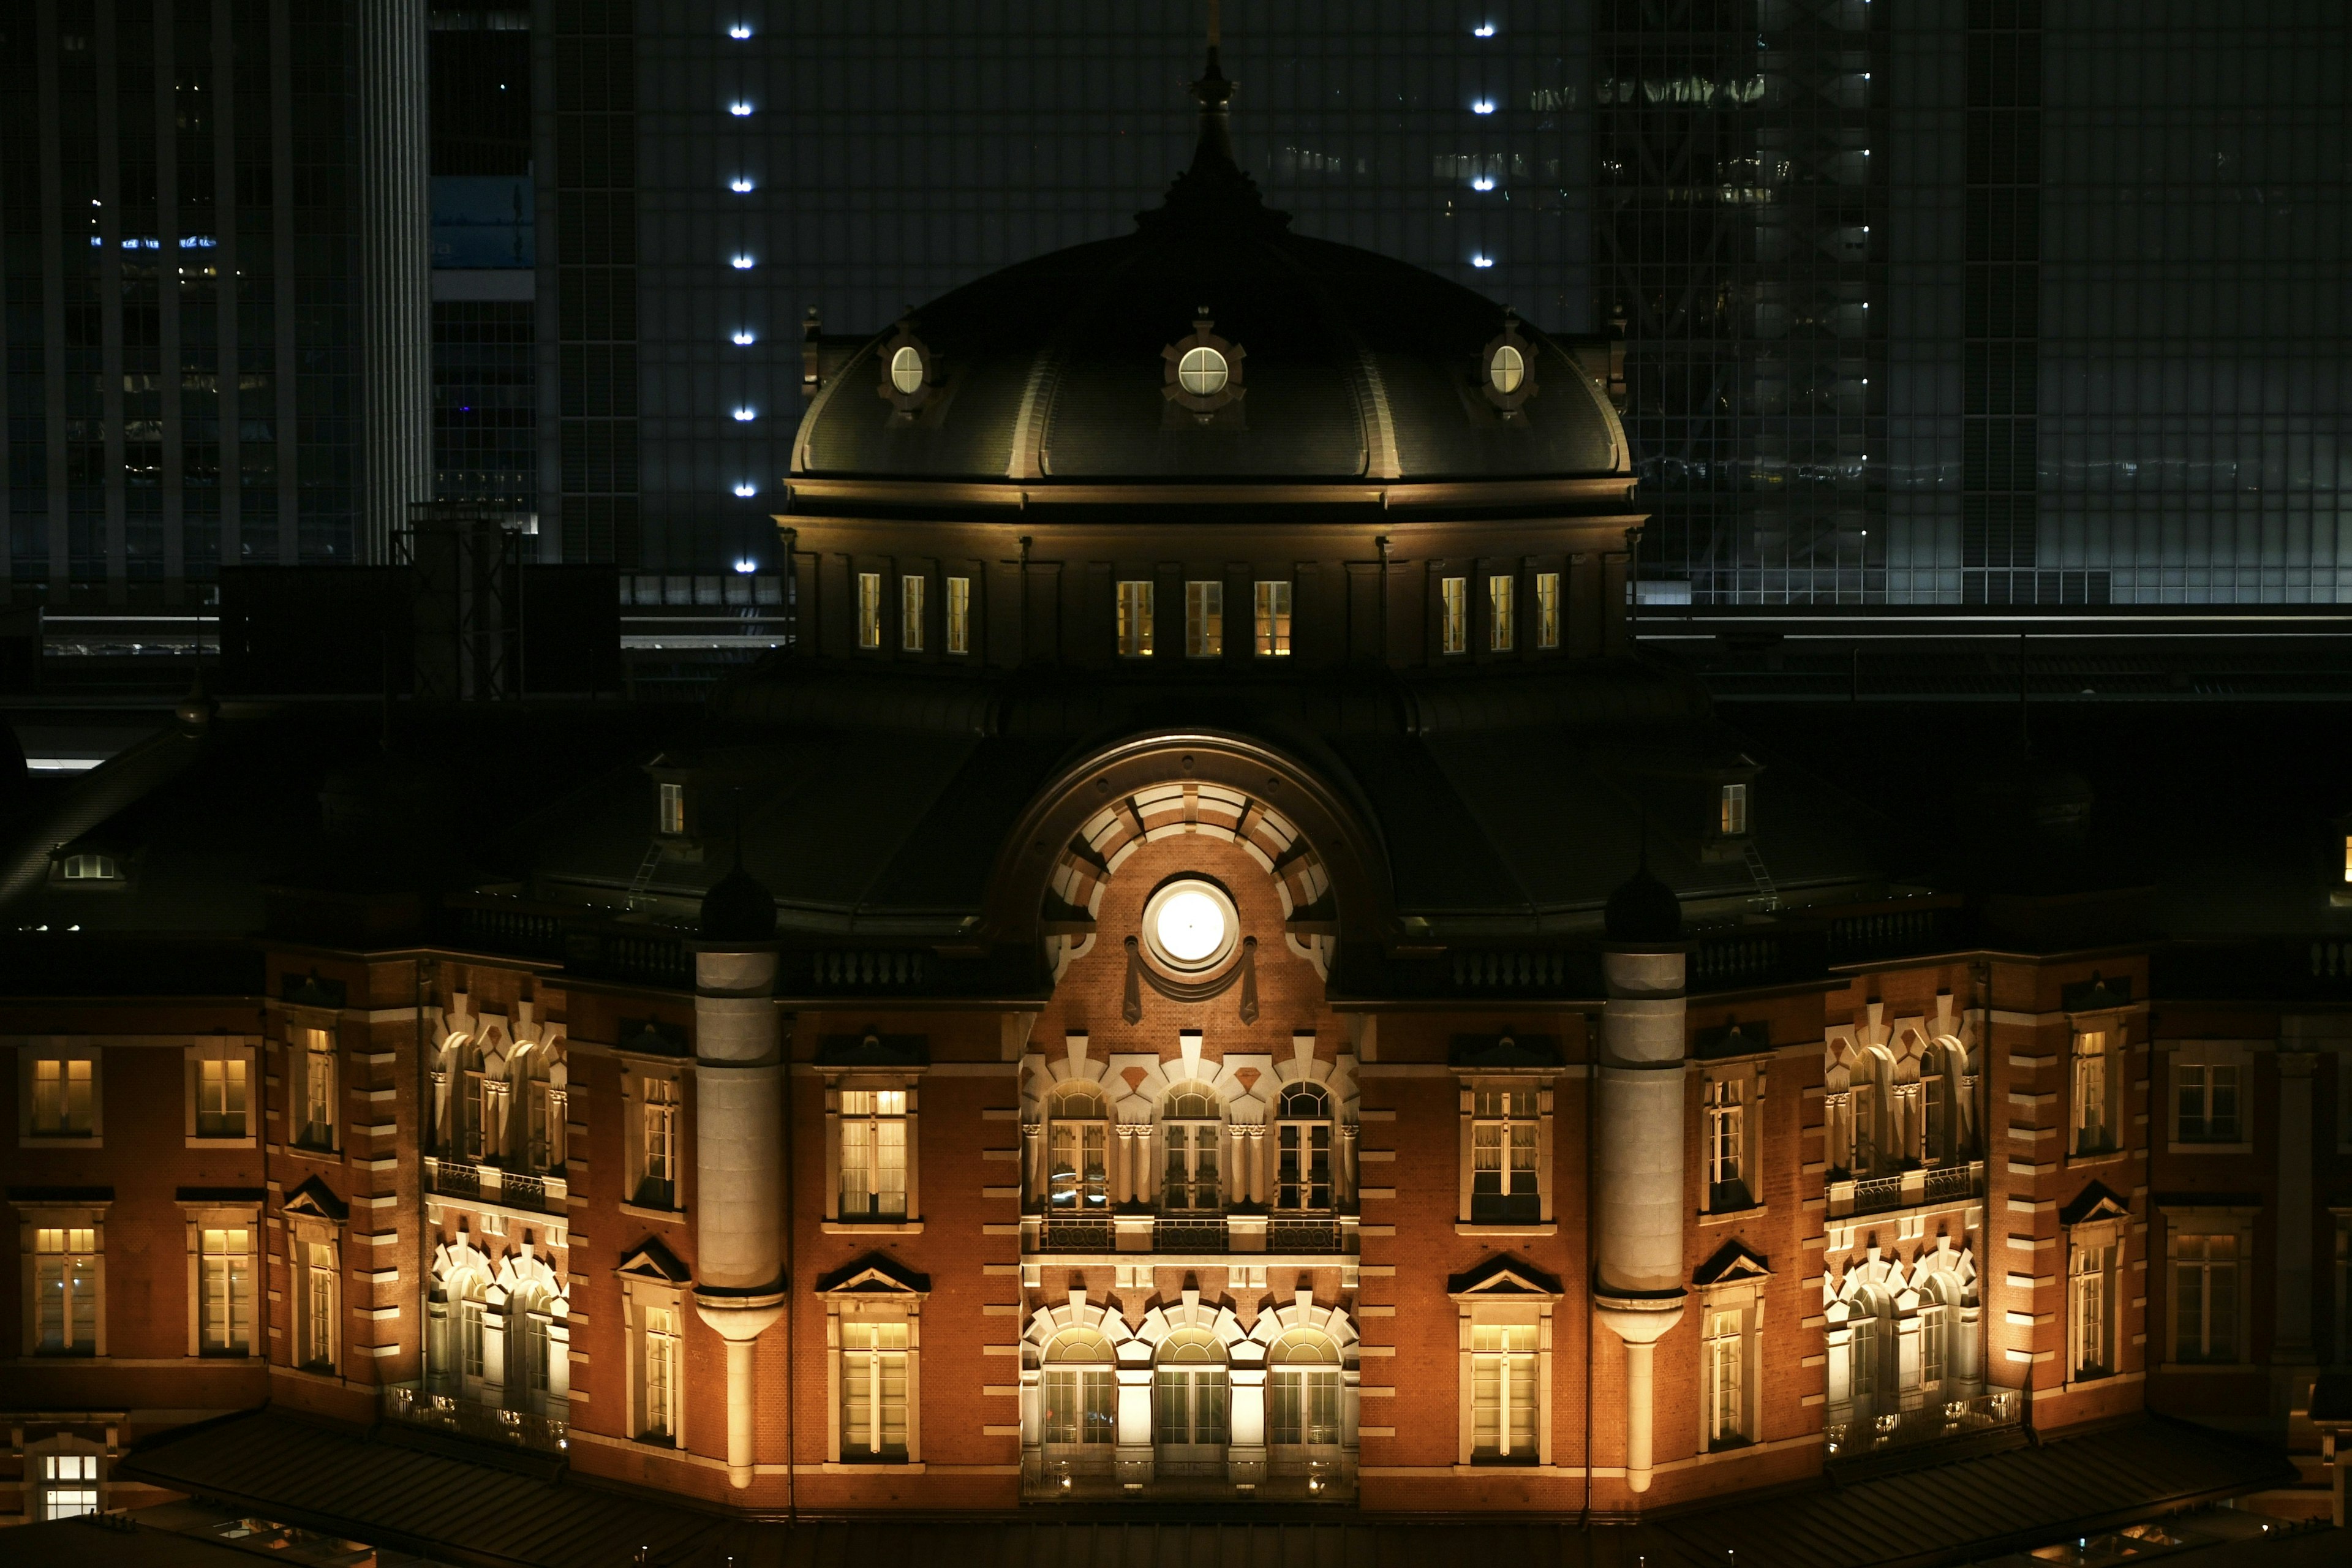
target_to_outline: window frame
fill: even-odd
[[[2123,1271],[2123,1237],[2120,1223],[2111,1221],[2069,1228],[2066,1239],[2064,1380],[2067,1384],[2106,1381],[2122,1372],[2119,1284]]]
[[[1750,784],[1746,781],[1727,781],[1718,784],[1718,815],[1717,837],[1727,839],[1747,837],[1750,831]]]
[[[1555,1312],[1563,1297],[1558,1282],[1504,1258],[1482,1268],[1465,1289],[1448,1292],[1457,1313],[1457,1408],[1456,1468],[1510,1468],[1524,1465],[1548,1467],[1553,1463]],[[1535,1451],[1531,1456],[1480,1458],[1475,1456],[1476,1399],[1476,1354],[1475,1340],[1479,1326],[1534,1326]]]
[[[290,1021],[286,1026],[283,1045],[288,1065],[289,1145],[297,1150],[330,1155],[341,1152],[341,1077],[339,1043],[335,1030]],[[323,1076],[323,1122],[312,1121],[313,1093]],[[323,1137],[311,1136],[314,1127],[322,1130]]]
[[[883,574],[878,571],[862,571],[856,574],[856,604],[855,647],[859,652],[879,652],[883,646]]]
[[[24,1501],[23,1522],[47,1522],[104,1512],[107,1507],[109,1454],[105,1446],[64,1431],[49,1436],[23,1443],[22,1468]],[[88,1505],[59,1512],[58,1500],[61,1495]]]
[[[2077,1020],[2071,1026],[2068,1056],[2068,1131],[2066,1153],[2070,1162],[2105,1160],[2122,1154],[2127,1142],[2122,1126],[2123,1091],[2127,1043],[2125,1021],[2119,1016],[2103,1016],[2095,1020]]]
[[[949,657],[967,657],[971,650],[971,608],[972,578],[966,575],[950,575],[945,578],[944,609],[945,620],[943,652]]]
[[[878,1071],[866,1069],[827,1073],[824,1103],[825,1124],[825,1173],[824,1230],[835,1234],[919,1233],[923,1224],[919,1176],[920,1114],[919,1070]],[[903,1094],[904,1110],[893,1113],[877,1110],[863,1114],[875,1125],[893,1120],[902,1126],[903,1213],[846,1213],[843,1205],[845,1156],[845,1121],[853,1119],[844,1109],[845,1094]]]
[[[109,1355],[105,1258],[105,1226],[111,1198],[62,1202],[18,1199],[11,1205],[18,1211],[21,1268],[21,1354],[27,1360],[79,1362],[106,1359]],[[91,1343],[88,1352],[76,1348],[69,1296],[60,1314],[60,1348],[50,1352],[41,1349],[41,1258],[52,1256],[59,1258],[59,1289],[63,1290],[69,1277],[65,1259],[85,1259],[90,1300]],[[41,1250],[41,1231],[63,1231],[60,1247],[52,1254]],[[73,1232],[89,1232],[88,1251],[73,1247]]]
[[[1273,1168],[1269,1174],[1271,1213],[1291,1215],[1324,1215],[1337,1213],[1339,1194],[1338,1121],[1330,1090],[1322,1084],[1302,1079],[1280,1084],[1275,1090]],[[1310,1116],[1291,1113],[1288,1102],[1293,1095],[1313,1094],[1321,1102],[1321,1113]],[[1299,1157],[1297,1176],[1286,1179],[1286,1156],[1295,1139]],[[1286,1187],[1297,1188],[1300,1202],[1286,1203]],[[1320,1153],[1321,1173],[1319,1181],[1314,1174],[1316,1154]],[[1321,1133],[1320,1150],[1316,1149],[1314,1133]],[[1322,1201],[1314,1201],[1319,1187]]]
[[[667,837],[684,837],[688,830],[685,784],[678,781],[656,781],[656,834]]]
[[[624,1055],[622,1058],[622,1095],[625,1131],[623,1152],[624,1211],[667,1219],[681,1218],[688,1211],[687,1173],[681,1160],[686,1064],[667,1058]],[[669,1163],[667,1194],[647,1192],[656,1120],[667,1130],[663,1142]],[[667,1195],[667,1205],[651,1200]]]
[[[2246,1043],[2219,1040],[2184,1040],[2171,1044],[2167,1050],[2166,1123],[2168,1152],[2189,1154],[2252,1153],[2250,1087],[2252,1083],[2253,1053]],[[2213,1136],[2210,1131],[2217,1072],[2231,1074],[2234,1108],[2230,1137]],[[2190,1135],[2187,1112],[2191,1074],[2195,1075],[2203,1102],[2199,1121],[2207,1126],[2199,1135]]]
[[[255,1148],[258,1144],[257,1123],[262,1105],[256,1049],[252,1044],[238,1037],[218,1037],[198,1040],[184,1047],[186,1080],[184,1131],[187,1148]],[[232,1079],[238,1079],[236,1099],[240,1101],[235,1131],[205,1131],[207,1115],[226,1119],[226,1091]],[[224,1110],[208,1112],[205,1106],[217,1079],[224,1095]]]
[[[1442,576],[1439,581],[1439,598],[1437,607],[1440,635],[1440,655],[1448,658],[1465,655],[1468,650],[1468,607],[1466,588],[1468,576]]]
[[[920,654],[926,651],[926,607],[928,574],[915,572],[901,574],[898,601],[898,652],[909,654]]]
[[[1521,1071],[1501,1072],[1459,1072],[1459,1170],[1456,1230],[1462,1235],[1549,1235],[1554,1225],[1555,1182],[1552,1178],[1556,1129],[1553,1074]],[[1532,1219],[1498,1211],[1481,1217],[1477,1158],[1480,1128],[1490,1125],[1502,1127],[1497,1141],[1501,1192],[1487,1195],[1507,1201],[1514,1196],[1510,1153],[1516,1148],[1515,1130],[1523,1123],[1529,1125],[1533,1146],[1531,1173],[1535,1187],[1536,1212]],[[1481,1097],[1492,1093],[1532,1095],[1534,1102],[1527,1117],[1510,1111],[1497,1118],[1481,1109]]]
[[[624,1438],[652,1447],[686,1451],[685,1341],[687,1303],[682,1281],[653,1277],[653,1268],[677,1267],[664,1251],[658,1266],[646,1257],[650,1247],[632,1256],[619,1269],[625,1342],[625,1383]],[[657,1433],[652,1425],[652,1386],[656,1348],[667,1348],[667,1424]],[[654,1313],[666,1313],[670,1326],[666,1334],[651,1321]]]
[[[1289,578],[1264,578],[1253,580],[1253,657],[1257,658],[1291,657],[1295,629],[1294,584]]]
[[[1047,1095],[1045,1110],[1043,1204],[1045,1219],[1109,1216],[1113,1210],[1111,1174],[1115,1124],[1108,1099],[1100,1086],[1090,1079],[1073,1079],[1055,1086]],[[1099,1181],[1088,1175],[1082,1163],[1087,1142],[1099,1140],[1103,1163]],[[1058,1144],[1066,1137],[1073,1141],[1077,1151],[1065,1184],[1056,1163]],[[1090,1101],[1101,1114],[1073,1114],[1065,1108],[1082,1100]],[[1060,1201],[1066,1193],[1070,1201]]]
[[[2254,1226],[2259,1210],[2250,1205],[2164,1205],[2158,1209],[2165,1226],[2163,1341],[2168,1365],[2173,1368],[2243,1368],[2252,1364],[2254,1261]],[[2210,1293],[2216,1268],[2227,1268],[2231,1273],[2231,1354],[2218,1357],[2207,1351],[2213,1311]],[[2201,1353],[2184,1353],[2181,1342],[2182,1315],[2181,1278],[2185,1268],[2195,1267],[2202,1292],[2199,1322]],[[2197,1241],[2201,1247],[2221,1237],[2231,1240],[2234,1256],[2223,1264],[2207,1255],[2193,1260],[2185,1255],[2183,1242]]]
[[[1561,647],[1560,574],[1555,570],[1534,574],[1536,602],[1536,647],[1538,651],[1554,651]]]
[[[262,1204],[258,1197],[247,1202],[181,1202],[185,1218],[188,1302],[187,1355],[215,1362],[253,1361],[266,1356],[268,1317],[262,1251]],[[213,1260],[220,1258],[226,1320],[218,1346],[207,1342],[214,1325],[210,1314],[214,1300]],[[238,1259],[243,1259],[243,1322],[247,1336],[240,1351],[231,1336],[238,1323],[236,1289]],[[243,1250],[213,1249],[210,1237],[243,1233]]]
[[[1226,1148],[1231,1110],[1213,1086],[1195,1079],[1171,1084],[1153,1106],[1159,1156],[1153,1183],[1154,1199],[1159,1214],[1171,1218],[1210,1217],[1223,1215],[1233,1199],[1234,1175]],[[1171,1115],[1170,1106],[1181,1098],[1198,1093],[1213,1108],[1211,1116]],[[1181,1207],[1172,1200],[1181,1184],[1188,1202]],[[1204,1185],[1211,1189],[1211,1201],[1204,1205],[1199,1201]],[[1205,1153],[1211,1173],[1205,1181],[1201,1173]],[[1181,1157],[1184,1173],[1180,1183],[1174,1174]]]
[[[92,1149],[103,1147],[104,1116],[104,1047],[84,1038],[66,1037],[37,1037],[19,1047],[18,1144],[19,1148]],[[68,1101],[68,1119],[62,1130],[35,1131],[35,1118],[39,1065],[50,1061],[61,1063],[58,1080],[63,1087],[71,1085],[71,1063],[87,1063],[87,1131],[70,1131],[70,1087],[61,1089]]]
[[[1487,651],[1491,653],[1510,653],[1517,650],[1516,574],[1509,573],[1489,572],[1486,575]]]
[[[1048,1464],[1076,1458],[1109,1458],[1117,1444],[1119,1403],[1118,1348],[1101,1328],[1092,1323],[1074,1323],[1056,1330],[1041,1349],[1038,1362],[1038,1442]],[[1056,1352],[1063,1343],[1085,1336],[1101,1343],[1102,1356],[1062,1359]],[[1055,1416],[1056,1384],[1067,1387],[1066,1421]],[[1097,1395],[1107,1395],[1103,1411],[1096,1410]]]
[[[1713,1452],[1752,1446],[1760,1439],[1763,1297],[1759,1285],[1750,1282],[1706,1290],[1700,1300],[1699,1413],[1703,1451]],[[1725,1420],[1726,1399],[1718,1376],[1727,1363],[1731,1369],[1735,1384],[1729,1392],[1729,1421]]]
[[[1114,647],[1118,658],[1133,659],[1153,658],[1155,651],[1155,579],[1125,578],[1114,582]]]
[[[1185,657],[1189,659],[1219,659],[1224,656],[1224,584],[1222,579],[1187,579],[1184,584],[1185,602]]]
[[[915,1284],[896,1277],[877,1257],[865,1268],[854,1267],[817,1294],[825,1302],[826,1390],[825,1468],[835,1473],[856,1473],[893,1467],[918,1467],[923,1463],[921,1313],[929,1294],[928,1281],[915,1276]],[[858,1458],[850,1457],[845,1427],[845,1377],[850,1373],[843,1328],[849,1325],[904,1325],[906,1343],[903,1352],[905,1359],[906,1444],[904,1455],[875,1457],[870,1447]]]

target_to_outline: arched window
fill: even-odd
[[[1166,1152],[1163,1209],[1172,1213],[1216,1213],[1222,1208],[1219,1161],[1223,1125],[1221,1107],[1213,1092],[1200,1085],[1187,1085],[1170,1092],[1162,1106],[1162,1131]]]
[[[1849,1321],[1851,1335],[1848,1350],[1849,1391],[1857,1420],[1895,1406],[1896,1380],[1892,1371],[1897,1350],[1889,1300],[1875,1290],[1864,1290],[1852,1301]]]
[[[468,1268],[450,1274],[443,1282],[436,1331],[428,1342],[428,1375],[436,1392],[478,1400],[493,1370],[489,1349],[488,1278],[476,1268]]]
[[[1853,1173],[1853,1128],[1851,1070],[1844,1063],[1832,1063],[1825,1070],[1825,1138],[1827,1146],[1825,1157],[1832,1170],[1850,1175]]]
[[[1310,1083],[1295,1083],[1283,1089],[1277,1108],[1277,1161],[1275,1207],[1285,1211],[1327,1211],[1332,1207],[1331,1147],[1332,1132],[1328,1095],[1320,1088]]]
[[[1930,1043],[1922,1053],[1920,1063],[1924,1131],[1922,1163],[1931,1165],[1941,1163],[1952,1157],[1951,1097],[1948,1081],[1948,1052],[1941,1044]]]
[[[1937,1397],[1950,1373],[1951,1310],[1948,1301],[1948,1288],[1942,1279],[1931,1277],[1920,1286],[1918,1375],[1919,1387],[1928,1398]]]
[[[493,1095],[480,1043],[469,1038],[460,1041],[452,1052],[452,1124],[446,1151],[456,1159],[477,1160],[486,1158],[490,1149],[488,1118],[493,1109]]]
[[[1049,1105],[1046,1202],[1049,1214],[1065,1216],[1098,1215],[1108,1213],[1108,1145],[1109,1131],[1107,1103],[1100,1090],[1092,1084],[1072,1084],[1056,1090]]]
[[[1058,1334],[1047,1348],[1041,1383],[1041,1437],[1045,1446],[1096,1449],[1105,1456],[1115,1442],[1117,1390],[1113,1350],[1108,1338],[1097,1329],[1074,1328]]]
[[[1875,1051],[1864,1052],[1854,1073],[1852,1090],[1853,1120],[1853,1174],[1859,1179],[1879,1174],[1895,1167],[1895,1151],[1889,1148],[1886,1132],[1889,1090],[1886,1058]]]
[[[556,1047],[539,1047],[528,1050],[519,1063],[522,1076],[522,1127],[519,1151],[523,1170],[534,1173],[562,1173],[566,1157],[567,1094],[562,1062]]]
[[[541,1285],[518,1286],[509,1296],[505,1343],[505,1403],[509,1408],[533,1414],[546,1415],[550,1389],[551,1354],[551,1293]]]
[[[1160,1468],[1171,1474],[1189,1461],[1223,1463],[1222,1450],[1228,1440],[1228,1385],[1226,1359],[1223,1343],[1203,1329],[1179,1330],[1163,1342],[1155,1359],[1154,1398],[1154,1435]]]
[[[1269,1443],[1278,1447],[1337,1446],[1340,1441],[1341,1380],[1339,1352],[1328,1338],[1318,1332],[1299,1331],[1283,1335],[1268,1352],[1267,1429]]]

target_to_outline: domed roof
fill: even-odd
[[[1295,234],[1233,162],[1224,127],[1225,84],[1212,52],[1209,75],[1193,89],[1203,103],[1202,142],[1192,166],[1131,234],[1051,253],[982,278],[922,308],[859,351],[825,386],[804,418],[792,453],[794,477],[1118,481],[1397,479],[1607,476],[1628,470],[1622,429],[1606,401],[1561,345],[1470,289],[1391,258]],[[1222,357],[1228,382],[1204,395],[1179,395],[1178,361],[1201,346]]]
[[[739,859],[730,872],[709,889],[702,900],[698,934],[705,942],[768,942],[775,936],[777,911],[772,893],[745,870]]]
[[[1671,889],[1650,871],[1645,859],[1633,875],[1612,892],[1604,910],[1604,927],[1607,939],[1615,943],[1675,942],[1681,939],[1682,917],[1679,900]]]

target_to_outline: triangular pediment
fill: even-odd
[[[886,1254],[872,1253],[833,1273],[819,1278],[814,1289],[819,1296],[871,1299],[891,1297],[920,1298],[929,1293],[929,1277],[912,1270]]]
[[[337,1225],[346,1223],[349,1214],[348,1206],[318,1175],[312,1175],[284,1199],[283,1211],[289,1215],[311,1217]]]
[[[1766,1260],[1737,1240],[1728,1241],[1695,1271],[1692,1281],[1696,1286],[1709,1287],[1769,1279],[1771,1272]]]
[[[1558,1279],[1510,1255],[1498,1255],[1469,1271],[1449,1278],[1448,1292],[1456,1301],[1506,1300],[1559,1300],[1563,1293]]]
[[[622,1276],[648,1279],[674,1286],[683,1286],[691,1279],[691,1271],[659,1238],[648,1238],[625,1258],[615,1271]]]
[[[2100,1182],[2093,1182],[2074,1201],[2060,1211],[2061,1224],[2070,1226],[2130,1217],[2129,1202]]]

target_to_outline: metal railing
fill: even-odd
[[[1065,1217],[1048,1215],[1042,1225],[1039,1249],[1046,1253],[1109,1253],[1116,1250],[1116,1226],[1110,1218]]]
[[[1825,1455],[1832,1462],[1853,1459],[1888,1450],[2019,1426],[2022,1414],[2017,1390],[2001,1390],[1962,1400],[1941,1400],[1915,1410],[1885,1413],[1863,1419],[1828,1424],[1824,1428]]]
[[[493,1164],[429,1155],[424,1160],[426,1189],[432,1194],[460,1200],[490,1204],[538,1213],[563,1214],[568,1206],[568,1182],[562,1177],[507,1171]]]
[[[541,1452],[562,1453],[568,1449],[568,1423],[559,1418],[477,1404],[428,1391],[413,1384],[384,1387],[381,1408],[384,1418],[403,1425],[450,1433],[468,1439]]]
[[[1154,1251],[1165,1253],[1223,1253],[1228,1250],[1228,1230],[1225,1219],[1220,1215],[1191,1218],[1160,1218],[1154,1221],[1153,1244]]]
[[[1955,1201],[1982,1194],[1982,1161],[1971,1161],[1932,1168],[1916,1168],[1886,1175],[1848,1180],[1832,1180],[1827,1185],[1827,1213],[1833,1217],[1865,1215]]]
[[[1268,1219],[1265,1247],[1269,1253],[1290,1254],[1337,1253],[1343,1249],[1342,1226],[1336,1218],[1287,1218],[1278,1216]]]

